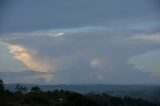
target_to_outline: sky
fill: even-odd
[[[5,83],[25,83],[48,84],[160,84],[160,6],[159,0],[76,0],[1,0],[0,3],[0,78],[4,80]]]

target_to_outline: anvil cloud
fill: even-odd
[[[159,65],[160,59],[159,60],[160,34],[160,11],[158,6],[159,0],[123,0],[119,1],[115,0],[83,0],[79,1],[69,0],[65,1],[57,0],[47,1],[39,0],[35,1],[29,0],[20,0],[22,1],[15,0],[11,2],[7,1],[1,2],[5,5],[1,7],[0,16],[0,78],[4,79],[7,83],[21,82],[30,83],[34,83],[67,84],[119,84],[156,84],[160,82],[160,78],[158,74],[160,69]]]

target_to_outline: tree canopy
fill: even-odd
[[[60,89],[60,90],[47,91],[45,92],[41,90],[38,86],[34,86],[29,90],[28,91],[26,90],[27,88],[22,86],[18,84],[15,88],[16,92],[12,92],[6,89],[4,89],[4,85],[2,80],[0,80],[0,88],[2,93],[0,93],[0,106],[160,106],[160,103],[153,103],[145,100],[132,98],[128,96],[121,97],[117,97],[109,95],[105,93],[99,93],[101,94],[94,93],[82,94],[70,91]],[[25,93],[22,92],[26,91],[25,92]]]

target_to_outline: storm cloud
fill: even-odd
[[[15,1],[10,3],[2,2],[7,4],[3,9],[0,20],[2,23],[0,26],[0,45],[8,49],[4,51],[0,46],[0,50],[3,55],[6,52],[10,53],[7,58],[6,62],[1,59],[0,63],[7,65],[8,61],[19,62],[13,69],[11,64],[8,64],[7,68],[0,68],[2,78],[4,77],[7,82],[10,82],[9,79],[14,79],[16,75],[22,74],[23,77],[16,78],[16,81],[20,80],[28,82],[57,83],[83,83],[90,84],[100,83],[104,84],[108,83],[113,84],[133,84],[141,83],[146,84],[159,83],[160,77],[154,75],[158,73],[160,68],[158,64],[160,60],[159,58],[154,58],[159,56],[159,55],[160,37],[159,7],[156,7],[156,3],[149,0],[134,1],[124,0],[120,1],[110,0],[99,0],[75,1],[71,0],[67,1],[56,0],[44,2],[40,0],[38,4],[34,1],[22,1],[19,2]],[[21,73],[30,73],[29,76]],[[153,69],[157,69],[154,72]],[[5,74],[10,73],[12,74]]]

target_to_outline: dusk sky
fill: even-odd
[[[0,3],[0,78],[4,80],[5,83],[21,83],[56,84],[160,84],[160,0],[1,0]]]

